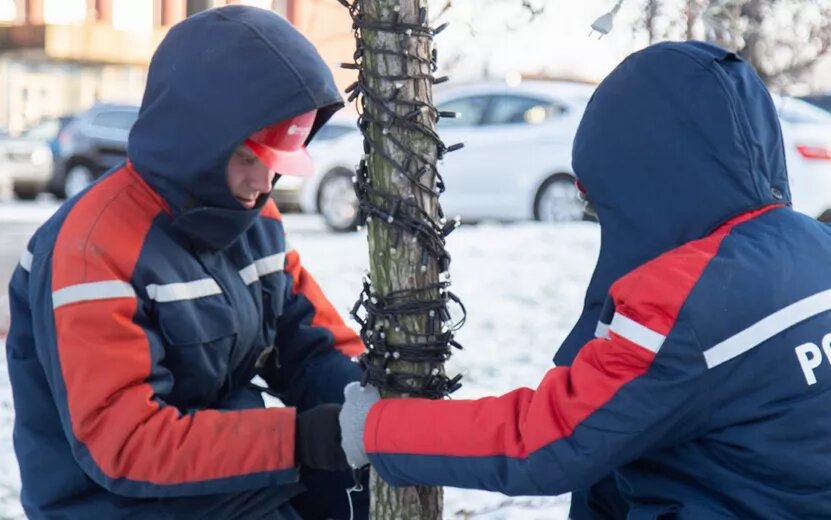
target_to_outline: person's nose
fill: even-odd
[[[273,177],[273,175],[265,165],[261,165],[248,177],[248,183],[251,188],[261,193],[266,193],[270,191],[272,187],[271,181]]]

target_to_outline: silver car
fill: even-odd
[[[21,199],[33,199],[45,189],[52,175],[54,162],[54,149],[59,132],[72,118],[68,116],[44,119],[16,137],[7,136],[0,138],[0,176],[11,189],[16,196]]]

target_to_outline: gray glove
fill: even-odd
[[[345,387],[344,392],[345,399],[339,415],[339,420],[341,431],[341,445],[348,464],[353,468],[360,468],[370,463],[363,445],[363,439],[366,419],[371,408],[380,398],[378,390],[370,384],[362,388],[358,382],[352,382]]]

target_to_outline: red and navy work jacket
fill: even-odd
[[[614,469],[619,471],[619,484],[637,512],[652,518],[675,511],[673,518],[824,518],[831,510],[831,337],[831,272],[826,265],[831,255],[831,229],[787,208],[773,206],[732,219],[708,237],[685,244],[636,269],[613,284],[602,321],[597,324],[597,337],[584,346],[571,365],[551,369],[536,388],[521,388],[500,397],[477,400],[383,400],[371,409],[363,438],[373,466],[386,481],[397,485],[426,483],[493,490],[512,495],[554,495],[589,486]],[[760,280],[776,288],[759,293]],[[807,273],[825,272],[822,277],[805,277]]]
[[[777,112],[765,87],[753,70],[735,54],[701,42],[660,43],[630,56],[598,87],[587,107],[573,145],[574,170],[598,214],[602,245],[580,319],[559,350],[556,364],[535,388],[521,388],[502,396],[469,401],[390,400],[374,405],[369,415],[363,439],[373,465],[384,479],[394,484],[431,484],[488,489],[514,495],[551,495],[573,491],[573,519],[795,519],[831,517],[831,255],[831,228],[791,209],[784,147]],[[619,488],[624,510],[614,508],[614,498],[603,493]],[[609,474],[612,486],[594,485]]]
[[[104,178],[79,199],[69,203],[35,234],[11,281],[12,327],[8,342],[8,361],[15,401],[15,448],[21,466],[24,505],[36,516],[48,516],[52,506],[72,516],[95,512],[109,518],[122,508],[139,512],[166,511],[164,501],[139,499],[196,495],[220,495],[297,482],[294,457],[295,407],[303,409],[322,402],[337,402],[344,384],[360,374],[349,358],[362,353],[362,342],[342,320],[301,265],[297,251],[287,248],[279,212],[270,201],[244,236],[223,252],[194,250],[172,233],[165,203],[129,165]],[[266,409],[258,392],[247,385],[258,373],[291,407]]]
[[[10,284],[12,322],[6,351],[15,407],[14,445],[21,471],[23,507],[30,518],[282,518],[279,507],[301,490],[295,460],[295,413],[323,402],[341,402],[344,385],[361,374],[350,358],[363,352],[360,340],[333,309],[286,240],[280,215],[266,193],[259,196],[256,209],[247,210],[235,199],[226,180],[226,167],[234,151],[252,132],[313,109],[318,113],[311,136],[342,103],[330,71],[311,44],[282,18],[270,11],[244,6],[226,6],[193,15],[171,29],[152,58],[142,107],[128,139],[129,163],[106,174],[80,196],[68,201],[35,233]],[[288,407],[265,409],[261,395],[249,383],[259,374]]]

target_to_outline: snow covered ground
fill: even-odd
[[[599,243],[599,227],[588,223],[553,226],[526,223],[513,225],[485,224],[463,227],[449,237],[449,250],[453,258],[451,270],[454,291],[468,308],[468,321],[456,337],[466,348],[454,355],[447,370],[452,374],[462,371],[464,387],[453,396],[460,399],[501,393],[519,386],[534,386],[550,366],[554,351],[567,334],[580,312],[583,294],[596,259]],[[345,317],[357,297],[362,277],[368,266],[366,240],[364,233],[337,235],[327,233],[316,216],[286,215],[286,224],[292,244],[299,250],[303,261]],[[559,520],[567,517],[568,497],[538,498],[508,498],[500,494],[447,488],[445,492],[445,517],[455,519],[486,519]],[[22,513],[17,497],[19,478],[11,443],[12,410],[11,397],[4,357],[0,353],[0,519],[20,518]],[[17,222],[46,218],[54,208],[41,204],[39,208],[0,205],[0,230],[7,218]]]

